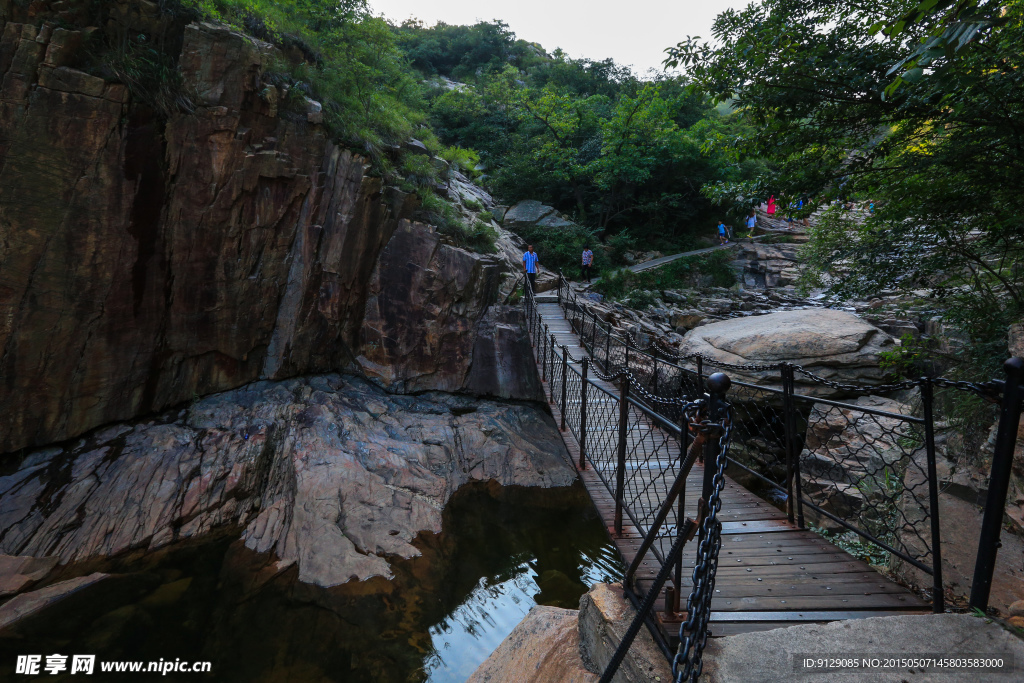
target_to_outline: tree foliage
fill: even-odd
[[[720,14],[713,27],[716,45],[689,38],[670,50],[668,63],[681,65],[697,90],[720,101],[729,99],[750,126],[750,134],[728,144],[736,155],[766,159],[765,172],[751,181],[710,186],[706,193],[724,201],[773,193],[777,196],[816,195],[819,207],[838,197],[872,199],[877,210],[861,223],[836,209],[820,223],[805,254],[810,268],[807,283],[826,283],[837,296],[866,297],[887,289],[928,289],[947,302],[947,317],[973,336],[979,359],[1005,340],[1005,323],[1024,314],[1024,231],[1019,227],[1024,204],[1019,189],[1024,181],[1024,37],[1021,2],[883,0],[869,3],[828,0],[766,0],[762,3]]]

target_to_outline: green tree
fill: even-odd
[[[816,194],[821,205],[838,196],[875,200],[876,211],[861,223],[836,209],[822,221],[805,253],[809,268],[807,283],[826,283],[839,297],[869,296],[883,289],[929,289],[947,301],[947,319],[959,324],[975,339],[975,361],[982,364],[1005,339],[1005,323],[1024,314],[1024,237],[1019,218],[1024,207],[1019,191],[1024,173],[1024,37],[1021,0],[999,3],[925,3],[891,0],[869,3],[820,0],[768,0],[740,11],[731,10],[718,16],[713,29],[716,45],[689,38],[670,50],[668,63],[682,66],[697,88],[720,101],[731,100],[752,131],[730,144],[739,157],[762,157],[769,160],[759,178],[742,182],[726,180],[705,190],[723,202],[771,191],[777,195]],[[962,29],[966,5],[998,15],[999,21],[975,22],[974,28]]]

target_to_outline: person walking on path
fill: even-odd
[[[774,218],[776,211],[776,205],[774,195],[772,195],[769,199],[767,203],[767,207],[766,212],[769,218]]]
[[[581,276],[585,279],[587,283],[591,283],[591,272],[594,255],[589,245],[585,245],[582,253]]]
[[[752,238],[753,236],[757,220],[755,210],[752,209],[749,213],[746,219],[746,226],[748,230],[747,238]]]
[[[536,278],[538,266],[538,256],[534,251],[533,245],[528,245],[527,250],[523,255],[524,272],[529,280],[532,292],[536,290]]]
[[[718,227],[718,232],[719,240],[721,245],[727,244],[729,241],[728,229],[724,222],[725,221],[720,221]]]

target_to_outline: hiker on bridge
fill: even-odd
[[[589,245],[585,245],[582,254],[581,275],[581,279],[585,278],[587,283],[591,283],[591,270],[592,268],[594,255]]]
[[[529,280],[532,292],[536,290],[536,277],[538,270],[538,263],[539,257],[534,251],[533,245],[527,245],[527,251],[523,255],[524,272]]]

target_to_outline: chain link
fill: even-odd
[[[725,475],[732,432],[732,410],[730,406],[722,423],[701,423],[706,430],[716,429],[721,431],[715,474],[712,481],[712,491],[707,504],[707,512],[701,524],[696,561],[692,576],[692,588],[686,603],[688,617],[680,626],[679,636],[680,644],[671,666],[675,683],[696,683],[703,669],[702,655],[709,635],[708,627],[721,545],[721,522],[718,517],[722,505],[721,494],[724,488]]]

